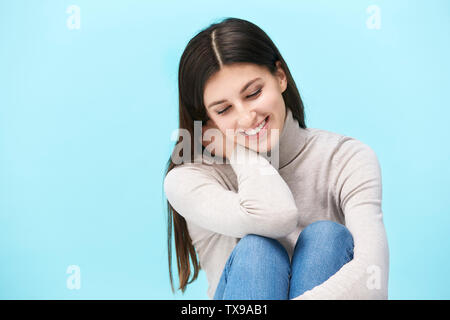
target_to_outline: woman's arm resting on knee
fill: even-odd
[[[388,293],[389,253],[386,233],[383,221],[383,214],[381,204],[382,196],[381,169],[375,152],[368,146],[357,140],[346,138],[342,140],[342,144],[335,157],[335,190],[341,208],[345,216],[345,224],[353,236],[354,244],[354,258],[342,267],[337,273],[321,284],[293,299],[387,299]]]

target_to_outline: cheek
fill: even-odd
[[[220,130],[223,134],[226,134],[226,130],[234,129],[233,122],[227,119],[227,120],[222,119],[218,119],[217,122],[218,126]]]
[[[261,102],[264,107],[265,110],[268,111],[273,112],[281,108],[283,101],[282,97],[279,93],[273,92],[275,93],[269,92],[271,93],[267,93],[264,97],[263,96]]]

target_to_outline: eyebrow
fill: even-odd
[[[258,77],[254,79],[249,81],[248,83],[244,85],[244,87],[240,90],[240,94],[241,94],[253,83],[258,80],[259,80],[263,79],[260,77]],[[216,101],[210,104],[207,108],[209,108],[215,105],[220,104],[226,101],[227,100],[218,100],[220,101]]]

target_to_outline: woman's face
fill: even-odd
[[[235,63],[224,67],[210,78],[206,83],[203,97],[208,116],[225,136],[227,130],[233,130],[239,144],[258,152],[264,152],[270,150],[277,142],[283,128],[286,114],[286,109],[282,94],[286,90],[287,82],[285,74],[278,60],[277,65],[278,69],[275,77],[264,67],[249,63]],[[258,132],[258,126],[267,118],[264,128]],[[278,129],[278,136],[273,130]]]

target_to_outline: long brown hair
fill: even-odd
[[[254,24],[248,21],[236,18],[227,18],[218,23],[214,23],[201,31],[189,41],[180,59],[178,74],[179,108],[179,129],[185,129],[190,132],[190,136],[194,138],[194,121],[201,121],[204,125],[208,119],[203,100],[203,93],[206,81],[214,74],[220,70],[222,66],[240,62],[251,63],[266,67],[274,76],[276,72],[276,62],[280,61],[287,78],[287,88],[282,94],[286,107],[291,110],[294,118],[298,121],[301,128],[306,128],[303,103],[295,83],[285,62],[275,45],[265,32]],[[197,255],[188,231],[186,221],[167,201],[168,260],[170,283],[174,293],[172,270],[172,228],[174,233],[179,282],[179,289],[184,293],[186,286],[196,279],[201,268]],[[167,163],[165,175],[179,164],[174,163],[171,156]],[[191,152],[190,159],[194,159],[194,142],[191,138]],[[183,139],[179,136],[172,153],[176,150],[175,146]],[[194,274],[191,279],[191,260]]]

